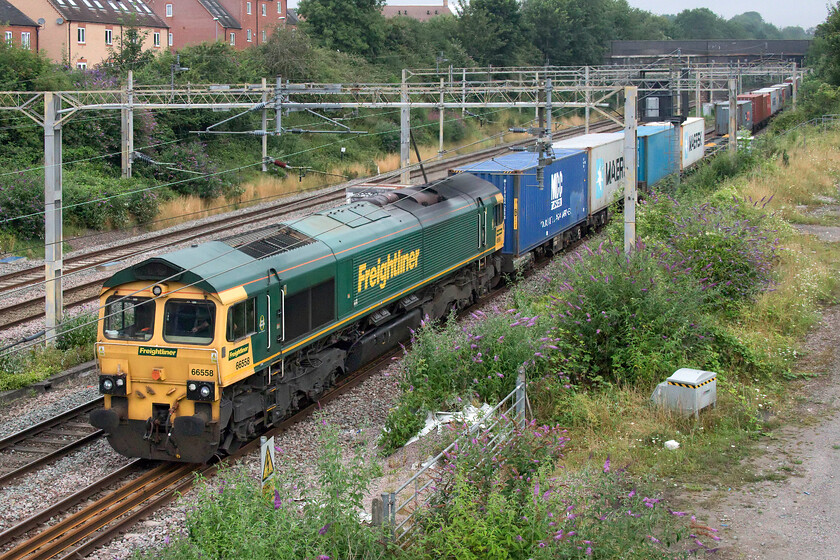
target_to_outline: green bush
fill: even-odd
[[[87,346],[91,346],[96,342],[97,332],[97,316],[92,313],[84,313],[62,322],[58,330],[58,336],[56,340],[56,347],[61,350],[68,350],[79,347]]]
[[[0,171],[0,230],[25,239],[39,239],[44,237],[44,192],[43,175],[34,173],[19,173],[9,174],[4,169]]]

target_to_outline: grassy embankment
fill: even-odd
[[[458,451],[458,463],[444,471],[436,486],[442,498],[423,514],[415,543],[399,553],[370,545],[377,531],[360,533],[303,511],[286,511],[287,497],[308,493],[283,486],[272,508],[259,504],[250,481],[240,479],[219,497],[205,493],[187,522],[188,533],[163,552],[169,557],[218,556],[233,549],[256,554],[281,525],[291,524],[301,535],[306,557],[511,558],[632,558],[679,557],[716,546],[716,532],[668,508],[661,488],[681,484],[690,490],[704,484],[735,484],[755,478],[739,461],[757,440],[787,418],[795,379],[820,373],[795,370],[804,335],[818,319],[820,306],[836,301],[838,248],[797,233],[790,221],[811,221],[811,212],[836,199],[840,166],[839,131],[819,135],[809,131],[807,147],[797,138],[766,139],[754,144],[751,154],[721,158],[701,168],[679,187],[649,198],[639,207],[638,226],[641,243],[628,259],[621,252],[619,219],[586,248],[557,261],[513,292],[510,308],[478,316],[467,328],[452,324],[422,328],[404,362],[404,396],[390,415],[382,448],[390,451],[411,435],[428,410],[454,408],[467,401],[491,401],[509,391],[515,371],[524,363],[530,379],[529,395],[538,422],[494,457],[500,468],[488,468],[479,440]],[[683,365],[718,372],[718,404],[695,421],[653,408],[648,401],[652,387]],[[242,517],[253,527],[248,541],[210,529],[223,517]],[[664,450],[664,440],[680,441],[679,451]],[[342,507],[353,509],[361,505],[348,499]],[[326,499],[311,495],[307,504]]]

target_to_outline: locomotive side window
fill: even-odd
[[[227,320],[227,333],[226,337],[228,342],[232,342],[250,336],[256,332],[256,301],[254,297],[236,304],[229,309]]]
[[[503,204],[499,202],[494,208],[494,224],[495,226],[499,225],[503,223]]]
[[[214,335],[215,315],[216,308],[213,303],[205,301],[179,300],[168,300],[165,306],[164,313],[164,338],[167,342],[197,344],[210,344],[213,340]]]
[[[108,339],[125,340],[146,341],[151,339],[153,334],[155,311],[155,303],[150,298],[112,296],[107,299],[106,304],[104,326],[104,334]]]

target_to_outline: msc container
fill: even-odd
[[[538,154],[531,152],[513,153],[456,169],[454,173],[471,173],[494,184],[504,195],[504,245],[502,253],[511,258],[518,258],[585,221],[588,214],[587,190],[588,156],[583,150],[554,149],[554,161],[544,168],[543,188],[539,186],[537,179]],[[506,269],[511,270],[508,259]]]
[[[578,149],[586,152],[588,159],[588,193],[589,214],[594,215],[607,207],[619,197],[621,197],[625,187],[626,175],[624,164],[624,133],[592,133],[554,143],[553,148],[557,150],[569,149],[574,150]]]
[[[681,169],[684,170],[703,158],[705,150],[705,119],[698,117],[689,117],[681,124]]]
[[[769,93],[760,93],[753,92],[745,94],[738,95],[738,100],[750,101],[752,104],[752,130],[755,131],[759,128],[770,118],[771,114],[770,97]]]
[[[745,100],[737,100],[736,124],[737,128],[741,129],[745,128],[751,130],[753,129],[752,105],[751,101]],[[729,102],[717,103],[715,112],[716,120],[715,130],[717,135],[723,136],[729,133]]]
[[[670,125],[644,125],[637,128],[637,182],[641,188],[653,186],[668,175],[679,171],[681,157],[677,127]]]

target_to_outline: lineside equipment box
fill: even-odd
[[[686,415],[694,415],[697,419],[700,410],[709,406],[716,406],[716,373],[712,372],[687,368],[681,368],[672,374],[667,380],[656,387],[650,399],[656,404]]]

